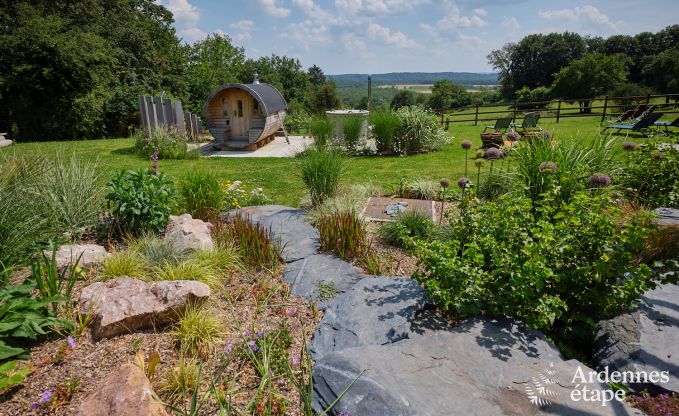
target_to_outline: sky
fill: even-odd
[[[532,1],[510,0],[240,0],[157,0],[173,13],[178,34],[187,44],[202,39],[212,33],[228,34],[237,45],[244,47],[248,57],[257,58],[264,55],[278,54],[298,58],[306,68],[316,63],[327,74],[405,72],[492,72],[486,58],[489,52],[528,34],[570,31],[590,35],[634,34],[645,31],[656,32],[669,25],[679,23],[679,0]]]

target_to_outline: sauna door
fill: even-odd
[[[232,134],[236,137],[248,137],[248,131],[250,127],[252,110],[251,106],[252,98],[247,92],[240,90],[236,90],[232,92],[231,99],[231,114]]]

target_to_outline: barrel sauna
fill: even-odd
[[[256,80],[253,84],[226,84],[219,87],[212,92],[208,98],[204,110],[204,117],[209,131],[215,139],[215,144],[225,150],[254,150],[272,141],[276,132],[283,128],[283,124],[287,109],[287,104],[281,93],[271,85],[260,83]]]

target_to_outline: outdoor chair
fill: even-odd
[[[635,108],[634,113],[632,116],[633,119],[639,119],[645,115],[651,113],[655,109],[655,105],[640,104],[642,105],[638,105],[636,109]]]
[[[626,111],[621,115],[617,118],[612,120],[608,120],[607,123],[614,124],[619,124],[626,121],[630,120],[634,118],[635,110],[630,109]]]
[[[525,114],[524,118],[520,126],[515,123],[511,123],[511,127],[518,131],[517,129],[521,129],[520,134],[524,135],[532,131],[542,131],[542,128],[537,124],[541,116],[540,112],[529,113]]]
[[[646,135],[649,137],[653,136],[644,132],[645,129],[646,131],[649,127],[654,126],[655,122],[661,118],[663,114],[661,113],[651,113],[647,114],[640,119],[633,123],[629,124],[615,124],[606,126],[603,130],[612,129],[616,129],[615,133],[619,133],[621,130],[625,130],[634,132],[638,132]]]
[[[496,132],[501,132],[505,130],[509,129],[510,126],[512,122],[512,117],[507,117],[509,118],[501,118],[497,119],[495,125],[493,126],[485,126],[483,132],[485,132],[489,129],[491,129]]]
[[[664,127],[664,134],[668,134],[669,132],[669,127],[678,127],[679,129],[679,117],[678,117],[673,121],[657,121],[653,124],[659,129],[661,128],[659,127]]]

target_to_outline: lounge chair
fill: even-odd
[[[634,119],[639,119],[645,115],[653,112],[656,106],[654,105],[653,105],[642,104],[637,106],[632,117]]]
[[[645,130],[654,125],[654,123],[662,117],[663,113],[651,113],[645,115],[640,119],[633,123],[627,124],[615,124],[606,126],[603,130],[612,129],[616,129],[616,134],[622,130],[626,130],[634,132],[639,132],[646,135],[650,137],[653,136],[643,132]]]
[[[634,118],[635,110],[627,110],[621,115],[617,118],[613,120],[608,120],[607,123],[614,124],[619,124],[626,121],[630,120]]]
[[[529,113],[525,114],[524,118],[520,126],[515,123],[510,124],[515,130],[519,129],[523,130],[519,133],[523,135],[531,131],[542,131],[542,128],[537,124],[541,116],[540,112]]]
[[[493,126],[485,126],[483,132],[485,132],[489,129],[491,129],[496,132],[502,132],[505,130],[509,129],[510,126],[512,122],[512,117],[507,117],[509,118],[501,118],[497,119],[495,125]]]
[[[669,127],[675,127],[679,128],[679,117],[678,117],[673,121],[657,121],[653,124],[657,127],[660,128],[660,127],[664,127],[664,134],[668,134],[669,132]]]

